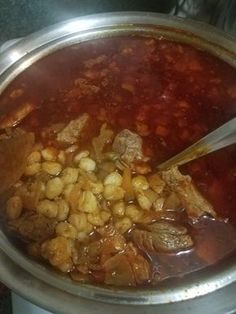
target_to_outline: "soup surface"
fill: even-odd
[[[178,169],[172,168],[158,173],[156,166],[236,115],[236,70],[217,58],[187,45],[166,40],[140,37],[116,37],[90,41],[66,48],[44,58],[28,68],[13,81],[0,97],[0,147],[2,216],[6,232],[15,239],[26,253],[81,282],[104,283],[108,285],[127,286],[154,285],[165,279],[186,274],[216,263],[228,255],[236,252],[236,149],[235,145],[209,155]]]

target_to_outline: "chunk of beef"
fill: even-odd
[[[89,119],[89,115],[86,113],[84,113],[78,118],[69,122],[69,124],[64,127],[57,135],[57,139],[60,143],[61,142],[69,144],[73,144],[78,141],[79,138],[86,125],[87,124]]]
[[[44,216],[31,211],[26,211],[20,218],[13,220],[9,222],[9,229],[12,231],[17,233],[24,240],[39,242],[45,240],[51,236],[53,235],[56,222],[54,219],[50,219]]]
[[[130,163],[136,160],[140,160],[143,159],[142,143],[142,139],[138,134],[134,133],[127,129],[125,129],[118,133],[114,140],[113,145],[113,150],[120,155],[122,159],[128,163]]]
[[[11,111],[3,115],[0,119],[0,129],[3,129],[13,127],[17,125],[30,113],[37,108],[36,107],[36,106],[29,102],[26,102],[19,105]]]
[[[202,196],[193,183],[191,177],[187,175],[182,175],[179,171],[177,167],[173,167],[168,170],[161,172],[162,178],[170,188],[174,192],[176,193],[185,207],[188,215],[192,217],[198,218],[203,215],[207,213],[214,217],[217,216],[211,204]]]
[[[168,222],[157,222],[147,227],[148,231],[146,230],[142,230],[136,229],[132,231],[131,236],[135,244],[141,249],[145,251],[155,252],[162,251],[170,252],[184,250],[191,248],[193,246],[193,242],[191,238],[187,233],[187,229],[185,227],[174,225]]]
[[[0,170],[1,168],[0,175],[0,194],[4,192],[17,182],[23,174],[25,168],[28,155],[30,154],[33,148],[34,142],[34,133],[21,133],[23,134],[18,134],[9,138],[4,139],[0,141]]]

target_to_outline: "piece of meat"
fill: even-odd
[[[51,236],[52,236],[54,232],[54,228],[57,222],[53,219],[48,218],[42,215],[36,213],[32,211],[26,211],[20,218],[13,220],[12,219],[9,223],[9,229],[14,232],[18,235],[24,240],[28,241],[32,241],[39,242],[45,240]]]
[[[114,140],[113,145],[113,150],[120,155],[123,160],[128,163],[130,163],[136,160],[142,160],[143,158],[142,143],[142,139],[138,134],[134,133],[127,129],[125,129],[118,133]]]
[[[173,167],[168,170],[161,173],[162,178],[170,188],[172,191],[176,193],[185,207],[187,213],[190,217],[197,218],[207,213],[214,217],[217,216],[211,204],[202,196],[193,183],[191,177],[187,175],[182,175],[179,171],[177,167]]]
[[[158,222],[154,224],[147,227],[149,231],[136,229],[132,231],[131,236],[135,244],[141,249],[145,251],[154,252],[162,251],[169,252],[179,251],[188,249],[193,246],[193,242],[191,238],[187,233],[187,229],[185,227],[174,225],[168,222]]]
[[[33,104],[29,102],[26,102],[19,105],[11,111],[3,115],[0,119],[0,129],[3,129],[13,127],[17,125],[30,113],[37,108],[36,107],[34,104]]]
[[[76,143],[81,135],[81,133],[84,129],[89,119],[89,115],[86,113],[85,113],[81,115],[81,116],[74,120],[71,120],[57,135],[57,139],[60,143],[61,142],[69,144],[73,144]]]
[[[34,142],[34,133],[23,133],[0,141],[0,170],[1,168],[0,175],[0,194],[4,192],[17,182],[23,174],[25,168],[28,155],[30,154],[33,148]]]

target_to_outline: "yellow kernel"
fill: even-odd
[[[146,196],[142,194],[138,194],[137,199],[138,202],[141,208],[145,210],[149,210],[151,208],[152,204],[152,203]]]
[[[127,216],[134,222],[138,222],[142,215],[143,214],[141,210],[137,208],[138,207],[132,204],[126,207],[125,212],[126,216]]]
[[[82,231],[86,231],[87,225],[87,215],[84,213],[81,213],[77,214],[71,214],[68,219],[68,220],[70,223],[71,224],[80,232]]]
[[[104,223],[105,223],[110,219],[111,215],[111,213],[107,211],[101,211],[100,214],[100,216]]]
[[[55,161],[57,158],[58,153],[57,149],[52,147],[48,147],[48,148],[43,149],[41,153],[44,160],[47,161]]]
[[[83,212],[89,213],[93,213],[93,212],[97,211],[97,200],[93,193],[90,191],[83,191],[79,199],[79,210]]]
[[[48,200],[43,200],[39,202],[36,209],[38,213],[44,215],[49,218],[55,218],[57,216],[58,212],[58,206],[56,202]]]
[[[122,181],[123,179],[121,175],[117,172],[111,172],[110,174],[105,177],[104,181],[104,185],[112,184],[117,186],[121,186],[122,185]]]
[[[75,183],[76,182],[78,178],[78,174],[79,170],[75,168],[69,167],[66,168],[62,171],[61,178],[64,183],[64,184],[68,184]]]
[[[90,189],[92,193],[96,195],[99,194],[101,194],[103,192],[104,188],[102,183],[100,182],[91,182],[90,185],[89,191]]]
[[[165,182],[162,180],[158,174],[154,174],[150,176],[149,177],[148,179],[150,187],[157,193],[160,194],[163,190],[165,186]]]
[[[61,179],[57,177],[52,179],[51,179],[47,182],[46,186],[46,190],[45,193],[46,197],[50,199],[53,199],[57,197],[62,193],[64,185]]]
[[[96,167],[96,165],[95,161],[88,157],[84,157],[86,158],[81,158],[80,162],[79,163],[79,168],[86,171],[94,171]]]
[[[66,220],[69,212],[69,206],[67,202],[65,200],[61,199],[57,201],[58,208],[57,219],[57,220],[62,221]]]
[[[38,162],[31,164],[27,166],[26,167],[24,173],[27,176],[32,176],[38,173],[41,169],[41,164]]]
[[[67,222],[62,222],[58,223],[55,229],[57,235],[65,237],[65,238],[76,239],[77,235],[77,231],[75,227],[69,223]]]
[[[163,198],[160,198],[156,199],[152,205],[154,210],[157,211],[161,211],[163,208],[164,203],[165,199]]]
[[[132,222],[130,218],[126,217],[120,219],[115,222],[115,228],[122,234],[128,231],[132,226]]]
[[[132,180],[132,185],[135,191],[136,189],[136,191],[143,190],[147,190],[149,188],[149,184],[145,176],[139,175],[135,177]]]
[[[58,155],[57,158],[58,160],[61,164],[65,164],[66,159],[66,155],[64,151],[61,150]]]
[[[27,161],[27,163],[28,165],[42,161],[41,160],[41,156],[40,152],[36,151],[34,151],[28,156]]]
[[[124,216],[125,212],[125,203],[123,201],[119,201],[119,202],[114,203],[112,207],[112,211],[113,215],[120,217]]]
[[[105,185],[103,193],[104,198],[107,200],[112,201],[116,201],[120,200],[124,198],[125,192],[121,187],[111,184],[107,184],[109,185]]]
[[[88,234],[87,233],[83,231],[84,232],[78,232],[77,237],[77,239],[79,242],[83,242],[87,241],[88,237]]]
[[[23,207],[22,200],[20,197],[21,196],[13,196],[7,201],[6,208],[6,212],[7,218],[11,220],[19,218],[22,212]]]
[[[74,163],[77,163],[75,164],[79,163],[79,161],[83,158],[85,158],[89,156],[89,151],[87,150],[83,151],[82,151],[75,155],[74,159]]]
[[[59,174],[61,172],[62,168],[61,164],[57,162],[50,161],[46,161],[42,163],[42,170],[46,172],[51,175],[55,176]]]
[[[93,225],[96,226],[103,226],[104,224],[104,222],[98,213],[96,214],[88,214],[88,222]]]
[[[65,199],[68,201],[69,198],[71,193],[73,190],[75,186],[74,184],[70,184],[66,185],[62,193]]]

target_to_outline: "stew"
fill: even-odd
[[[16,240],[25,253],[80,282],[98,283],[119,286],[138,286],[155,285],[165,279],[180,276],[217,263],[230,254],[236,254],[236,149],[235,145],[209,155],[178,169],[174,167],[158,173],[156,166],[236,115],[236,70],[224,62],[209,54],[188,45],[159,38],[138,37],[134,36],[99,39],[81,43],[58,51],[42,59],[29,67],[10,84],[0,97],[0,144],[1,184],[0,189],[3,206],[2,215],[6,232]]]

